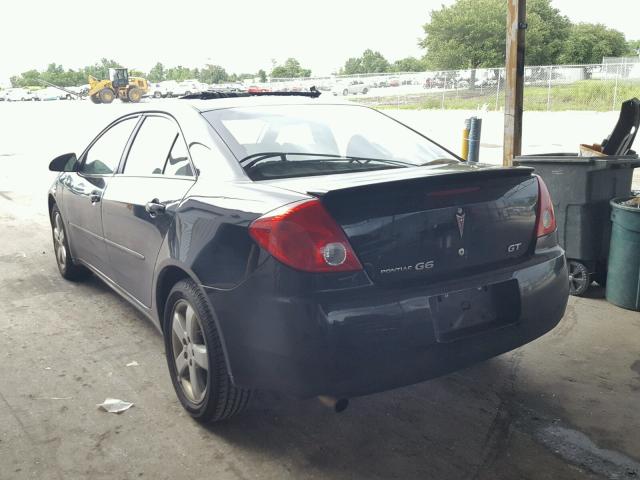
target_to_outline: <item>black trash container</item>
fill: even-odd
[[[514,165],[533,167],[546,183],[553,201],[558,229],[558,238],[567,255],[570,280],[570,293],[574,295],[585,294],[593,279],[604,286],[606,282],[608,253],[611,230],[609,201],[615,197],[630,196],[634,168],[640,167],[640,160],[637,155],[594,157],[585,157],[570,153],[518,156],[514,161]]]

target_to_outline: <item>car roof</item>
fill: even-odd
[[[261,95],[210,99],[206,100],[198,99],[168,99],[156,102],[147,102],[119,104],[114,104],[115,115],[113,120],[131,114],[165,112],[178,118],[185,118],[184,115],[191,115],[195,112],[199,113],[223,109],[262,106],[293,105],[340,105],[365,106],[357,103],[340,100],[334,100],[332,96],[328,95],[324,98],[311,98],[299,96],[275,96]]]
[[[202,112],[221,109],[243,107],[287,105],[355,105],[355,103],[332,99],[329,95],[325,97],[312,98],[300,96],[277,96],[262,95],[258,96],[250,96],[234,97],[204,100],[178,100],[184,102],[189,102],[193,107]]]

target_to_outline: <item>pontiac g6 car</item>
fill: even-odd
[[[169,372],[179,400],[193,418],[221,421],[243,410],[253,389],[274,390],[302,398],[316,396],[345,399],[423,381],[512,350],[548,332],[561,320],[567,303],[568,283],[564,253],[557,243],[553,206],[544,182],[529,169],[466,164],[425,136],[378,111],[360,105],[330,103],[317,98],[240,94],[237,98],[174,100],[157,109],[141,104],[108,125],[80,154],[65,154],[52,161],[49,169],[60,172],[48,195],[56,261],[63,278],[76,281],[91,271],[151,319],[164,336]]]

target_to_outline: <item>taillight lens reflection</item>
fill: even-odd
[[[540,176],[534,175],[537,179],[538,183],[538,192],[537,225],[536,231],[537,233],[537,237],[542,237],[554,232],[556,229],[556,220],[552,200],[546,185]]]
[[[256,242],[282,263],[299,270],[310,272],[341,272],[362,270],[362,266],[341,228],[325,209],[318,199],[299,202],[279,208],[255,220],[249,227],[249,233]]]

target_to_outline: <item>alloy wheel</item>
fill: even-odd
[[[67,253],[65,243],[65,235],[64,228],[61,216],[59,212],[56,212],[54,218],[53,234],[56,259],[61,269],[63,270],[66,268],[67,260]]]
[[[184,394],[190,402],[197,404],[201,403],[205,397],[208,387],[208,373],[209,367],[207,347],[205,341],[201,322],[193,307],[186,300],[182,299],[175,303],[172,315],[172,337],[173,357],[175,366],[176,376]]]
[[[581,263],[573,261],[568,261],[568,269],[570,292],[573,295],[582,295],[588,288],[591,282],[589,273],[586,267]]]

